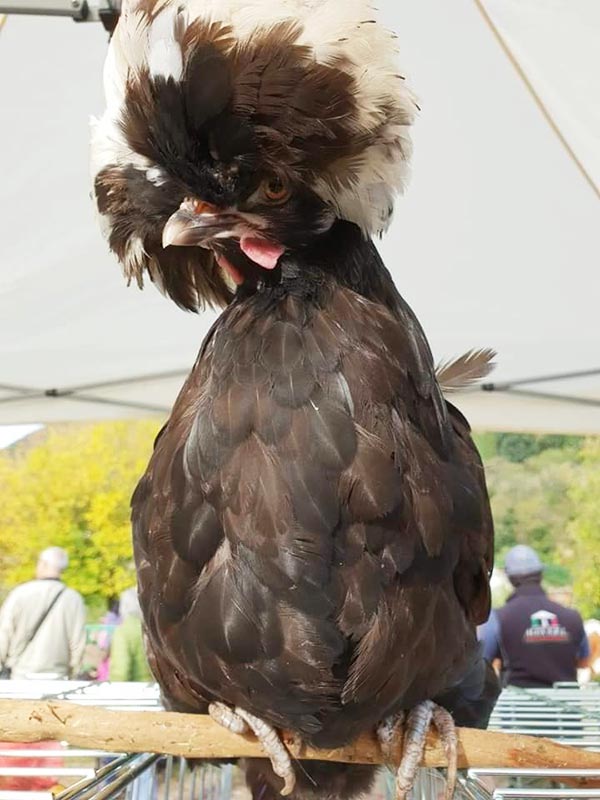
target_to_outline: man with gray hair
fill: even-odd
[[[589,655],[589,647],[582,620],[578,612],[550,600],[544,591],[541,584],[544,567],[536,552],[529,546],[517,545],[508,552],[505,559],[505,572],[515,590],[502,608],[492,612],[481,633],[484,657],[491,661],[501,661],[504,683],[525,688],[551,687],[555,682],[576,680],[577,667],[586,666]]]
[[[63,583],[60,577],[68,565],[68,554],[61,547],[49,547],[40,554],[36,569],[36,578],[13,589],[9,594],[0,610],[0,663],[4,676],[16,679],[54,679],[77,676],[85,646],[85,606],[80,594]]]

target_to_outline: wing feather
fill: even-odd
[[[436,376],[439,384],[444,392],[458,391],[471,385],[487,376],[495,367],[494,359],[497,353],[490,348],[470,350],[453,360],[440,363],[436,368]]]

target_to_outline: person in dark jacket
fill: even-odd
[[[586,666],[590,651],[581,616],[575,611],[550,600],[541,586],[543,565],[535,551],[526,545],[518,545],[508,552],[505,561],[505,572],[515,590],[503,607],[492,612],[488,621],[480,631],[485,659],[500,663],[504,684],[528,688],[550,687],[558,681],[576,681],[577,668]]]

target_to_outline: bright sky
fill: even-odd
[[[22,438],[43,427],[39,424],[31,424],[29,425],[0,425],[0,449],[7,447]]]

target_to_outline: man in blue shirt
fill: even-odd
[[[503,607],[492,612],[488,621],[480,630],[479,635],[483,643],[484,656],[491,661],[500,661],[505,684],[529,688],[550,687],[557,681],[576,681],[578,667],[586,666],[590,653],[589,645],[580,613],[549,600],[541,585],[543,566],[536,552],[528,546],[518,544],[506,555],[505,572],[515,590]]]

